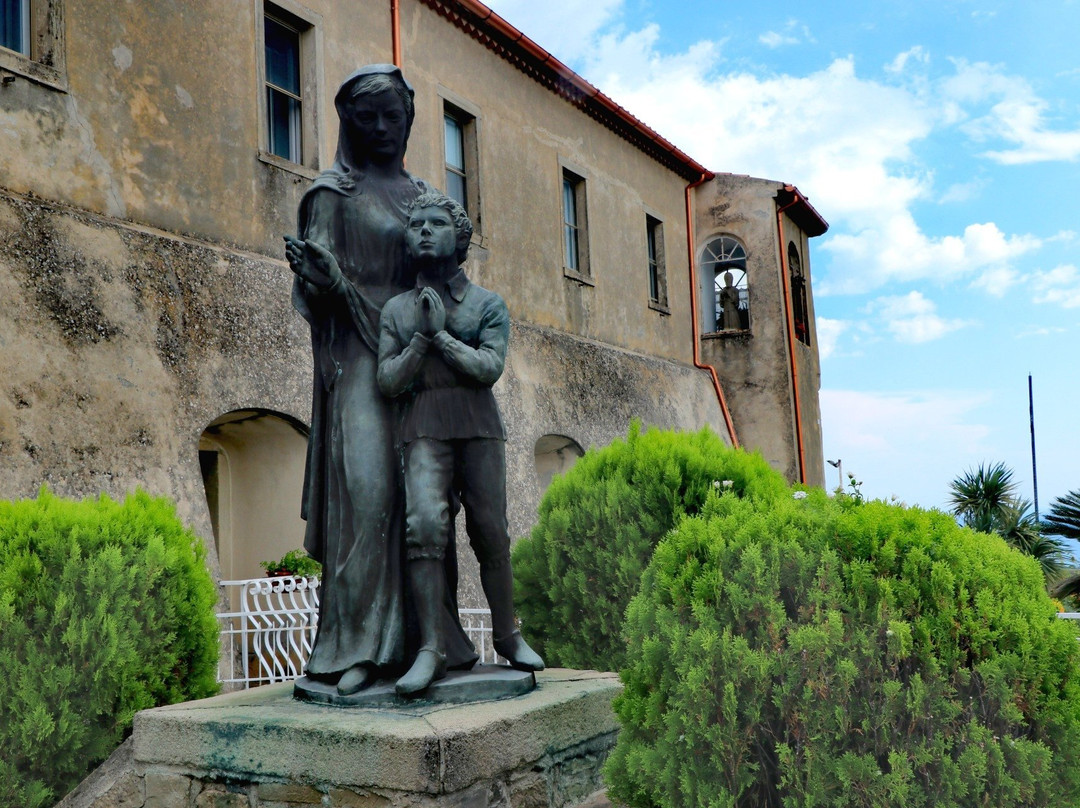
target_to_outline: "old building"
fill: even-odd
[[[503,294],[514,319],[508,370],[496,389],[507,425],[512,531],[526,532],[546,482],[585,449],[624,434],[632,417],[670,428],[710,426],[730,440],[755,448],[792,479],[823,483],[816,349],[808,240],[827,226],[796,188],[776,182],[713,173],[640,122],[475,0],[154,0],[0,0],[0,289],[0,463],[3,498],[30,496],[44,483],[63,495],[121,494],[137,486],[177,499],[182,517],[206,538],[215,572],[226,578],[258,574],[257,563],[300,544],[298,501],[310,397],[310,353],[307,327],[289,305],[291,274],[283,259],[281,234],[294,231],[297,203],[310,181],[333,156],[337,125],[332,99],[339,81],[360,63],[397,61],[416,89],[417,114],[409,145],[408,169],[461,197],[477,225],[468,270],[478,282]]]

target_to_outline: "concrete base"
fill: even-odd
[[[381,681],[352,695],[339,695],[335,685],[302,676],[295,682],[294,695],[297,699],[341,707],[408,707],[426,703],[434,705],[443,704],[459,704],[501,699],[524,695],[536,686],[534,673],[516,670],[505,665],[478,665],[466,671],[449,671],[445,677],[432,683],[418,698],[406,699],[396,693],[394,680]]]
[[[294,700],[291,682],[145,711],[135,717],[131,763],[114,777],[115,788],[94,787],[91,799],[65,803],[75,808],[296,808],[309,805],[387,808],[410,806],[469,808],[567,808],[595,802],[601,786],[600,767],[614,743],[618,729],[610,702],[621,687],[615,674],[553,669],[536,674],[537,688],[524,696],[472,704],[414,703],[404,707],[339,708]]]

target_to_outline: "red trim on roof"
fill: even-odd
[[[424,4],[484,45],[527,75],[554,92],[664,165],[688,180],[696,180],[705,175],[711,179],[713,173],[671,143],[596,88],[478,0],[419,0]]]
[[[790,205],[786,213],[807,236],[814,237],[824,234],[828,230],[829,225],[810,203],[808,199],[793,185],[785,185],[777,194],[775,198],[779,208],[784,208]]]

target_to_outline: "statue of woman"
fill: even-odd
[[[415,650],[406,615],[403,576],[403,486],[394,430],[399,406],[381,396],[376,379],[380,313],[385,302],[416,283],[405,258],[405,228],[409,204],[428,187],[404,170],[403,160],[414,115],[413,90],[393,65],[369,65],[348,76],[334,97],[340,125],[335,164],[316,179],[299,204],[299,239],[286,236],[286,254],[294,274],[293,304],[310,325],[314,363],[313,403],[302,511],[307,522],[305,547],[323,566],[318,634],[306,671],[310,678],[335,683],[340,695],[354,694],[380,677],[396,676]],[[448,591],[443,618],[454,644],[447,661],[451,667],[469,667],[478,658],[458,622],[455,598],[456,566],[447,560]]]

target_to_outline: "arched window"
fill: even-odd
[[[702,259],[702,269],[706,283],[711,282],[713,292],[712,311],[706,317],[705,330],[717,332],[750,329],[749,301],[746,266],[746,250],[739,241],[729,236],[722,236],[711,241],[706,245]]]
[[[799,253],[794,242],[789,242],[788,249],[788,260],[791,284],[792,314],[796,336],[803,344],[810,346],[810,335],[806,283],[802,268]]]

